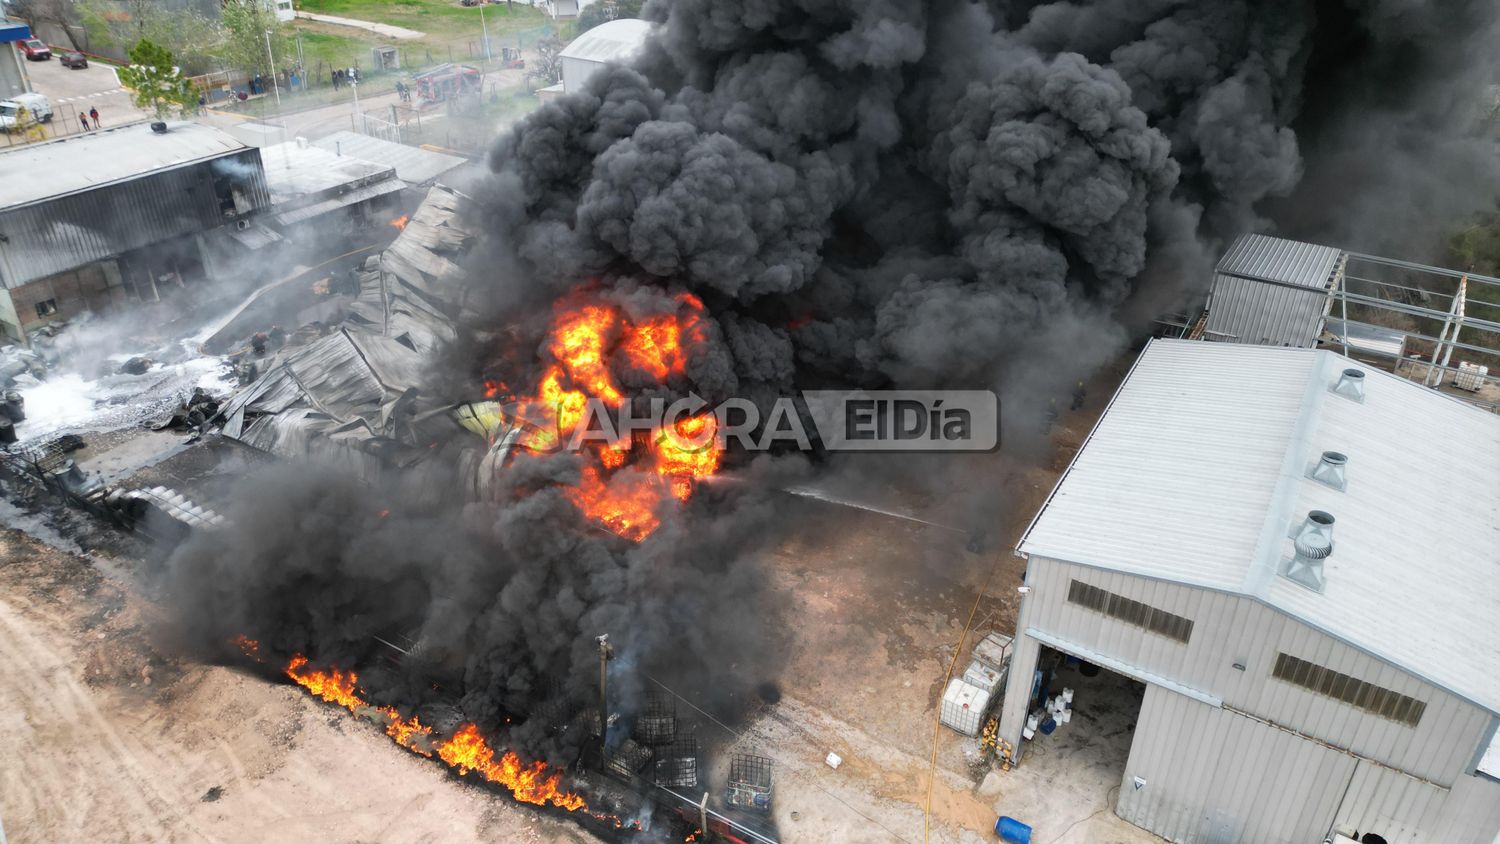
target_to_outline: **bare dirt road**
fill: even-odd
[[[371,842],[592,842],[593,838],[451,777],[444,770],[391,744],[381,733],[292,689],[225,668],[181,661],[152,646],[153,610],[102,576],[89,560],[48,547],[12,529],[0,531],[0,820],[9,842],[280,841]]]

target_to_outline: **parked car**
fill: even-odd
[[[20,49],[27,59],[33,61],[40,61],[49,60],[52,56],[51,50],[44,42],[39,39],[32,38],[20,42]]]
[[[18,95],[11,99],[0,101],[0,131],[9,132],[25,128],[36,123],[44,123],[52,119],[53,113],[50,101],[44,94],[32,92]]]
[[[59,60],[62,66],[73,69],[88,68],[88,58],[81,53],[75,52],[69,52],[60,56]]]

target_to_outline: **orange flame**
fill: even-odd
[[[260,655],[259,650],[260,646],[258,641],[250,638],[244,634],[237,634],[230,642],[236,646],[247,656],[253,659],[260,660]]]
[[[571,811],[587,808],[582,796],[558,789],[563,775],[560,771],[550,771],[545,763],[540,761],[524,762],[513,752],[506,752],[497,759],[495,752],[480,735],[475,724],[466,723],[449,740],[439,745],[437,752],[440,759],[464,775],[475,772],[488,781],[504,786],[520,801],[537,805],[552,805]]]
[[[627,401],[611,367],[613,363],[646,374],[659,382],[684,373],[693,347],[707,340],[701,299],[687,293],[677,295],[677,312],[633,321],[613,305],[599,300],[586,289],[558,300],[546,350],[553,361],[546,367],[533,396],[523,401],[519,416],[537,427],[522,441],[534,448],[554,445],[554,438],[571,436],[583,423],[591,396],[616,409]],[[588,452],[579,483],[567,491],[568,499],[589,519],[632,541],[642,541],[660,525],[660,506],[671,498],[683,503],[691,497],[695,480],[717,473],[722,455],[715,439],[717,421],[708,413],[677,422],[678,436],[657,435],[648,447],[633,451],[631,442],[595,446]],[[493,379],[485,380],[486,395],[493,395]]]
[[[475,724],[466,723],[446,741],[436,742],[430,726],[421,723],[417,715],[404,719],[394,707],[372,707],[358,695],[357,674],[336,669],[328,671],[309,670],[306,656],[297,653],[286,666],[286,674],[314,696],[348,709],[351,713],[383,716],[386,720],[385,732],[398,744],[420,755],[431,757],[435,750],[437,757],[463,775],[474,771],[488,781],[506,787],[518,801],[540,805],[550,805],[572,811],[588,808],[582,796],[559,789],[563,774],[550,768],[542,761],[525,762],[512,751],[498,756],[480,734]],[[597,819],[621,824],[619,819],[607,814],[590,813]]]
[[[390,225],[400,231],[404,231],[410,219],[410,215],[403,215],[390,221]]]

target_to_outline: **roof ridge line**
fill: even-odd
[[[1322,350],[1314,350],[1314,359],[1299,407],[1298,417],[1292,429],[1269,506],[1241,587],[1242,593],[1265,601],[1279,569],[1281,549],[1291,517],[1296,489],[1303,479],[1302,469],[1312,448],[1311,436],[1320,420],[1323,404],[1329,392],[1325,377],[1326,363],[1332,353]]]

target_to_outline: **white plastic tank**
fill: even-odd
[[[974,736],[979,733],[989,706],[991,692],[970,684],[959,678],[954,678],[949,683],[943,697],[940,716],[942,724],[964,735]]]

